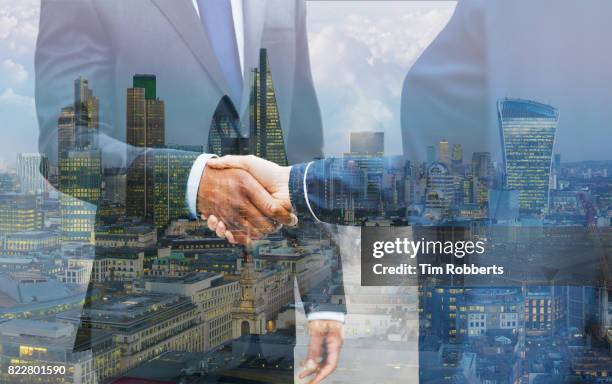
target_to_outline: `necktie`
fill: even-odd
[[[228,87],[229,96],[238,109],[240,105],[242,92],[242,76],[236,37],[232,14],[231,0],[197,0],[200,13],[200,18],[207,33],[213,49],[219,62]]]

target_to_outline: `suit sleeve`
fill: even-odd
[[[95,96],[99,98],[99,123],[97,148],[100,152],[102,169],[108,168],[127,169],[133,166],[143,165],[143,161],[134,161],[146,157],[146,161],[154,163],[159,156],[175,156],[180,154],[187,163],[191,158],[194,162],[199,153],[157,148],[153,149],[128,145],[125,141],[125,127],[121,126],[119,117],[126,112],[122,100],[117,100],[117,94],[115,76],[115,52],[112,39],[92,0],[42,0],[41,5],[39,32],[35,55],[35,71],[36,77],[35,88],[36,106],[39,125],[39,152],[47,156],[50,165],[57,168],[59,164],[58,143],[58,119],[63,108],[74,106],[75,93],[74,82],[78,77],[86,78]],[[187,186],[187,172],[179,172],[174,182]],[[68,190],[64,190],[58,179],[51,179],[52,185],[62,192],[72,193]],[[184,212],[188,212],[186,203]]]
[[[300,220],[312,220],[329,224],[357,226],[367,219],[380,216],[380,209],[376,207],[367,208],[367,197],[364,191],[363,176],[358,169],[354,169],[341,158],[331,158],[292,166],[289,184],[290,197],[294,210]],[[363,207],[351,217],[347,217],[344,213],[349,207]],[[383,194],[392,192],[384,189],[381,184],[380,189]]]

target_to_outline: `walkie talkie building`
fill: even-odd
[[[549,184],[553,149],[559,116],[558,110],[551,106],[533,101],[518,99],[505,99],[498,101],[498,113],[501,135],[506,187],[512,190],[517,190],[519,195],[519,208],[522,214],[537,214],[548,211]]]

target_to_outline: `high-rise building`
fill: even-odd
[[[472,172],[475,178],[483,179],[484,178],[490,178],[492,175],[492,171],[491,154],[488,152],[474,152],[472,156]]]
[[[449,148],[449,142],[445,139],[444,139],[439,142],[438,147],[439,161],[447,166],[450,165]]]
[[[184,200],[184,185],[175,184],[175,180],[187,179],[194,159],[198,154],[203,152],[202,146],[170,146],[170,148],[180,149],[182,151],[170,151],[163,154],[155,156],[153,173],[154,177],[154,221],[157,229],[163,229],[170,221],[189,216]]]
[[[463,156],[463,149],[461,144],[454,144],[453,147],[452,151],[451,166],[453,172],[458,174],[462,174]]]
[[[426,191],[426,208],[434,218],[445,218],[450,212],[451,205],[455,198],[455,190],[454,179],[446,165],[440,162],[435,162],[429,166],[427,170]]]
[[[431,145],[429,146],[427,146],[426,161],[430,164],[436,161],[436,150],[435,146]]]
[[[384,132],[379,132],[364,131],[360,132],[350,132],[350,153],[355,154],[380,156],[384,156]]]
[[[75,80],[74,87],[75,102],[74,103],[74,116],[76,128],[75,131],[76,136],[75,140],[75,144],[78,149],[83,149],[87,150],[97,147],[97,136],[99,125],[99,99],[93,93],[89,86],[88,80],[84,78],[80,77]]]
[[[250,119],[250,153],[276,163],[283,166],[288,165],[283,135],[273,82],[266,49],[260,49],[259,68],[255,68],[251,70]]]
[[[209,132],[208,141],[208,153],[213,153],[220,156],[231,154],[247,154],[249,150],[247,141],[246,148],[243,148],[244,144],[241,145],[242,137],[240,130],[240,119],[229,97],[224,96],[219,103],[213,115],[212,124]]]
[[[99,100],[90,88],[87,79],[80,77],[74,82],[74,103],[72,107],[63,108],[58,120],[59,184],[61,192],[60,199],[60,207],[62,239],[68,241],[92,241],[96,214],[96,207],[100,201],[102,180],[101,152],[98,147],[99,109]]]
[[[48,161],[46,156],[36,153],[19,153],[17,159],[17,172],[22,192],[28,194],[39,195],[46,192],[46,187],[45,178],[48,174]]]
[[[351,152],[345,155],[345,161],[351,162],[355,164],[359,170],[359,175],[363,177],[364,193],[365,200],[361,200],[364,206],[359,206],[353,207],[358,210],[361,209],[371,210],[376,209],[382,209],[383,197],[383,179],[385,167],[384,150],[384,132],[374,132],[364,131],[362,132],[351,132],[350,137],[350,146]]]
[[[127,144],[137,147],[144,147],[148,148],[161,147],[165,144],[165,102],[157,98],[156,79],[155,75],[135,75],[133,79],[133,88],[127,88],[126,107],[126,130]],[[128,170],[126,184],[126,212],[129,217],[152,218],[154,211],[154,192],[153,159],[149,159],[146,152],[141,156],[135,159]]]
[[[60,197],[60,205],[62,240],[67,241],[77,241],[92,242],[96,216],[96,209],[101,197],[102,168],[101,163],[101,154],[99,149],[89,150],[90,151],[80,150],[68,151],[65,156],[59,159],[59,182],[62,193]]]
[[[58,158],[64,156],[67,151],[73,149],[76,143],[76,120],[73,106],[62,108],[58,121]]]
[[[518,99],[506,99],[498,101],[498,115],[501,134],[506,186],[509,189],[516,189],[519,193],[519,208],[523,214],[537,214],[547,211],[549,194],[549,178],[551,170],[552,154],[559,115],[558,110],[554,107],[533,101]]]

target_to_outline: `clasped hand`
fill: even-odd
[[[297,217],[293,214],[288,189],[290,167],[284,167],[255,156],[227,156],[220,158],[209,159],[200,181],[197,199],[197,208],[200,215],[206,218],[208,227],[220,237],[225,238],[230,242],[236,244],[249,245],[252,240],[261,238],[266,235],[278,231],[282,225],[297,225]]]

